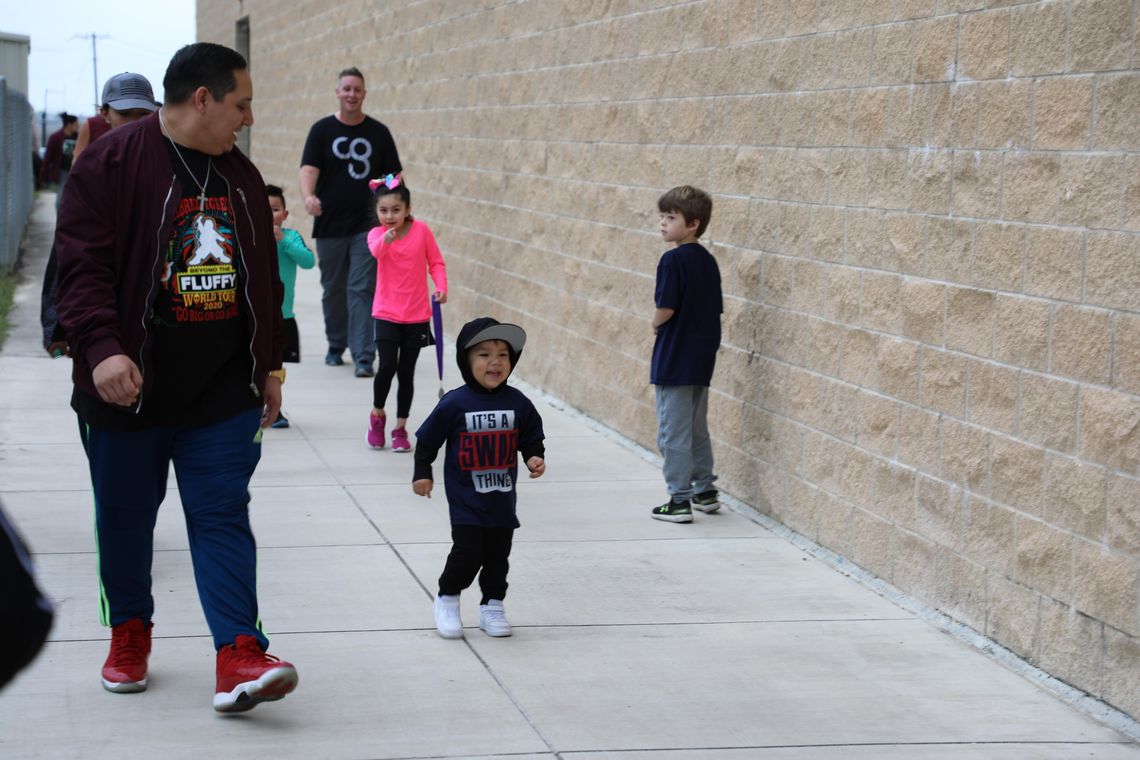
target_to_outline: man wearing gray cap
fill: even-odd
[[[103,104],[98,115],[88,118],[81,127],[73,153],[73,162],[88,144],[112,129],[138,120],[154,112],[159,104],[155,101],[151,84],[143,75],[125,72],[109,78],[103,89]],[[71,354],[63,332],[59,325],[54,303],[58,285],[56,251],[53,244],[46,267],[41,295],[41,323],[43,330],[43,346],[52,359]]]
[[[97,115],[89,118],[81,125],[74,152],[75,159],[92,142],[110,130],[144,117],[158,108],[158,104],[155,100],[151,83],[141,74],[123,72],[108,79],[104,86],[102,96],[102,104]]]

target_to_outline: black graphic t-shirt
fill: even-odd
[[[182,160],[168,144],[182,191],[164,261],[152,318],[152,359],[157,382],[150,403],[158,425],[212,424],[259,403],[252,391],[252,361],[240,263],[241,251],[235,230],[234,215],[225,181],[215,172],[208,155],[179,146]],[[198,183],[207,179],[204,192]]]
[[[179,146],[192,175],[169,144],[168,149],[182,190],[171,237],[167,242],[157,292],[148,326],[151,361],[147,369],[149,387],[139,403],[128,408],[105,404],[97,397],[75,389],[71,404],[85,424],[104,429],[131,431],[157,426],[193,426],[217,423],[262,402],[252,392],[252,358],[240,267],[241,251],[234,228],[227,184],[213,169],[207,155]],[[197,182],[206,179],[209,174],[204,194]],[[130,356],[137,364],[141,357]]]
[[[313,237],[344,237],[365,232],[375,226],[373,201],[367,180],[401,172],[402,168],[394,140],[387,126],[368,116],[359,124],[350,126],[342,123],[334,114],[313,123],[306,140],[300,164],[316,167],[320,172],[315,193],[322,203],[322,214],[314,218]]]

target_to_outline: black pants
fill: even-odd
[[[298,327],[295,318],[285,318],[283,321],[286,340],[283,356],[283,362],[300,363],[300,345]]]
[[[379,362],[377,372],[374,379],[374,395],[373,404],[376,409],[384,408],[391,386],[393,378],[397,378],[397,418],[405,418],[409,416],[414,393],[414,375],[420,349],[416,347],[410,348],[389,340],[380,340],[377,344]]]
[[[514,529],[461,525],[452,525],[453,546],[439,580],[439,596],[457,595],[471,585],[478,573],[482,596],[481,604],[486,604],[490,599],[503,600],[508,587],[507,576]]]
[[[373,406],[377,409],[384,409],[393,379],[397,379],[397,418],[405,418],[409,416],[414,393],[414,378],[416,365],[421,348],[434,344],[429,323],[395,323],[374,318],[374,332],[379,362],[373,385]]]

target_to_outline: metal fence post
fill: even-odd
[[[0,269],[10,272],[17,264],[21,242],[32,207],[34,191],[34,179],[32,175],[32,107],[23,94],[9,90],[6,78],[0,76],[0,192]]]

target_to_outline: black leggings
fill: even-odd
[[[508,560],[512,545],[513,529],[462,525],[452,525],[453,546],[439,580],[439,596],[455,596],[471,585],[478,573],[482,597],[481,604],[487,604],[489,599],[504,600],[508,585],[506,578],[509,568]]]
[[[378,340],[377,344],[378,352],[378,367],[373,386],[374,399],[373,404],[375,409],[383,409],[387,400],[393,378],[398,380],[397,397],[397,418],[408,418],[414,394],[414,374],[420,348],[389,340]]]

